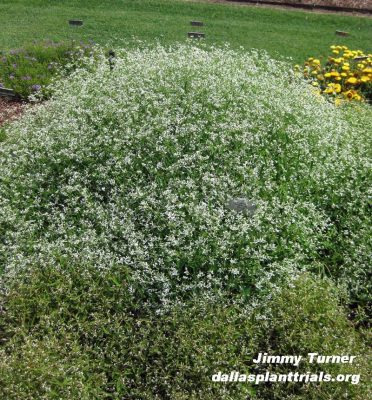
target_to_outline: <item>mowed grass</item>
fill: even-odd
[[[0,6],[0,21],[1,25],[0,50],[23,46],[33,41],[46,39],[59,40],[80,39],[85,41],[92,38],[96,43],[118,45],[125,41],[134,44],[133,37],[149,42],[159,40],[163,44],[186,41],[187,32],[196,29],[189,25],[190,20],[197,19],[205,22],[205,27],[199,29],[206,33],[205,41],[209,44],[220,44],[228,41],[233,47],[240,46],[267,50],[270,55],[275,57],[284,56],[292,57],[295,62],[302,62],[306,57],[326,55],[329,45],[340,44],[366,51],[371,51],[372,19],[367,17],[357,17],[329,14],[319,14],[235,5],[175,0],[62,0],[57,2],[50,0],[2,0]],[[70,27],[67,22],[70,19],[84,19],[84,27]],[[334,34],[337,29],[351,32],[349,37],[339,37]]]

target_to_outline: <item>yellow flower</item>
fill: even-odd
[[[350,100],[354,100],[361,101],[363,100],[362,96],[356,91],[354,90],[350,90],[348,91],[343,93],[344,97],[345,97]]]
[[[336,84],[330,83],[326,89],[325,88],[324,93],[329,94],[340,93],[342,90],[342,88],[340,84]]]
[[[344,96],[350,100],[353,99],[355,92],[355,91],[350,90],[348,91],[343,93]]]
[[[332,45],[330,48],[332,54],[326,58],[328,59],[327,67],[322,66],[320,59],[310,57],[304,64],[304,76],[310,81],[314,91],[321,94],[328,94],[334,96],[336,106],[344,102],[343,97],[347,99],[354,99],[358,101],[364,101],[363,96],[364,84],[372,82],[372,54],[368,54],[368,59],[354,60],[358,57],[366,57],[362,50],[352,50],[345,46],[340,46]],[[356,91],[361,84],[361,92]]]
[[[335,84],[334,86],[334,90],[336,93],[340,93],[342,90],[342,88],[340,84]]]

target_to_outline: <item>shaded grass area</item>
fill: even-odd
[[[186,41],[186,32],[196,29],[189,26],[189,21],[193,19],[202,19],[206,25],[203,29],[208,44],[220,44],[228,40],[233,46],[264,49],[272,56],[290,56],[297,62],[301,62],[307,57],[325,55],[329,46],[336,43],[369,51],[372,28],[372,19],[367,18],[332,15],[324,15],[269,9],[258,9],[254,7],[168,0],[143,0],[81,1],[65,0],[57,2],[45,0],[4,0],[0,5],[0,18],[3,33],[0,39],[0,49],[24,46],[32,41],[45,39],[60,40],[80,39],[84,41],[91,39],[101,44],[120,44],[123,40],[134,44],[133,37],[141,40],[152,41],[159,40],[164,44]],[[75,18],[84,19],[84,27],[70,27],[66,21]],[[342,38],[335,36],[335,30],[344,30],[350,32],[350,36]]]

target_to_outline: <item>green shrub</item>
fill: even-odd
[[[107,332],[116,321],[122,323],[121,329],[128,334],[134,326],[132,317],[127,315],[128,311],[135,311],[126,288],[127,272],[122,268],[118,270],[113,269],[100,274],[90,265],[78,266],[59,257],[60,268],[56,268],[52,265],[33,266],[15,281],[6,283],[7,291],[1,298],[1,304],[5,312],[0,320],[0,329],[3,346],[1,350],[1,358],[0,397],[8,399],[104,399],[110,373],[110,354],[101,359],[97,349],[97,358],[92,357],[92,349],[102,344],[98,341],[107,336]],[[128,344],[124,341],[115,343],[120,349]],[[125,335],[121,337],[128,339]]]
[[[15,400],[31,400],[38,399],[42,400],[61,399],[88,400],[105,398],[105,392],[100,388],[105,386],[104,375],[95,372],[93,362],[79,347],[74,336],[66,336],[62,339],[56,338],[51,335],[36,339],[29,335],[23,338],[23,342],[15,346],[8,346],[6,351],[0,350],[1,358],[0,365],[2,373],[0,377],[0,394],[4,399]]]
[[[367,350],[362,337],[346,319],[345,311],[338,303],[343,297],[330,281],[303,275],[291,284],[284,286],[268,301],[252,309],[234,304],[227,297],[212,301],[196,297],[186,305],[174,307],[166,313],[150,313],[139,306],[143,300],[134,297],[129,291],[131,279],[126,269],[118,268],[99,272],[92,266],[79,266],[72,263],[59,270],[52,266],[33,267],[17,281],[8,282],[8,291],[2,295],[1,304],[5,312],[0,320],[2,333],[0,393],[5,399],[122,399],[144,400],[151,399],[173,400],[200,399],[244,399],[248,396],[259,399],[331,399],[334,393],[340,398],[363,399],[368,398],[366,381],[368,376]],[[306,355],[309,351],[329,355],[345,354],[358,356],[356,364],[336,364],[311,367],[303,363],[295,370],[301,372],[318,372],[322,370],[335,375],[341,373],[362,374],[361,384],[283,384],[215,383],[211,381],[212,375],[218,372],[238,371],[242,373],[289,372],[293,367],[272,368],[268,366],[256,366],[252,361],[260,351],[273,355]]]
[[[258,387],[258,398],[274,400],[278,399],[306,399],[310,400],[343,399],[367,399],[371,394],[368,382],[372,371],[369,362],[371,353],[364,341],[364,337],[358,332],[346,317],[346,310],[340,303],[344,296],[330,280],[322,280],[305,274],[295,281],[293,286],[285,287],[278,293],[274,295],[270,303],[266,305],[270,311],[264,320],[258,310],[256,321],[260,326],[259,333],[256,337],[256,346],[271,355],[302,355],[306,361],[301,362],[299,367],[274,366],[270,367],[260,365],[256,371],[269,370],[273,372],[280,373],[292,371],[302,373],[318,373],[322,372],[330,374],[334,377],[339,374],[360,374],[360,384],[333,382],[311,383],[288,383],[266,384]],[[352,355],[357,357],[352,364],[344,364],[340,363],[328,364],[308,363],[307,353],[317,353],[323,355]]]
[[[211,387],[210,378],[215,369],[237,364],[244,360],[244,352],[250,344],[243,341],[249,330],[250,323],[235,306],[229,307],[225,304],[194,300],[185,307],[176,307],[167,313],[158,315],[147,312],[138,305],[144,302],[130,294],[130,277],[124,268],[115,268],[99,272],[93,266],[85,265],[64,264],[62,269],[51,266],[33,266],[17,280],[7,283],[7,292],[1,297],[1,305],[6,311],[0,321],[3,343],[0,366],[4,372],[1,378],[0,392],[6,399],[31,398],[49,399],[60,398],[79,399],[89,395],[93,398],[101,399],[112,394],[112,398],[143,399],[160,399],[213,398],[238,392],[249,393],[250,387],[231,388],[228,392],[222,387]]]

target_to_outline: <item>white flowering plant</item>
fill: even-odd
[[[48,332],[67,329],[63,322],[67,318],[71,333],[71,315],[84,307],[84,289],[77,299],[77,310],[54,319],[56,298],[64,305],[60,290],[69,298],[72,266],[77,269],[73,280],[81,278],[82,288],[109,279],[109,284],[122,286],[129,305],[121,309],[134,325],[141,314],[164,318],[175,309],[185,307],[196,298],[203,302],[226,302],[247,310],[265,302],[305,271],[332,278],[336,284],[347,287],[351,303],[364,307],[369,296],[368,271],[370,252],[369,218],[370,198],[370,144],[367,127],[372,117],[367,105],[337,107],[313,93],[312,88],[292,71],[287,62],[273,60],[263,52],[181,45],[166,48],[159,45],[130,50],[116,49],[114,68],[110,68],[105,52],[97,49],[94,59],[85,58],[82,66],[52,87],[53,99],[30,110],[23,118],[7,127],[0,151],[0,255],[4,304],[13,304],[7,296],[18,292],[20,283],[33,282],[29,298],[5,318],[10,333],[17,315],[27,315],[21,324],[25,330]],[[37,290],[37,281],[56,273],[65,278],[62,288]],[[253,213],[238,212],[228,206],[230,200],[244,197],[256,205]],[[103,381],[108,380],[112,392],[112,375],[105,370]],[[113,321],[120,326],[113,307],[109,309]],[[109,275],[113,270],[126,271],[124,276]],[[139,368],[135,356],[130,368]],[[129,393],[121,385],[116,393]]]

